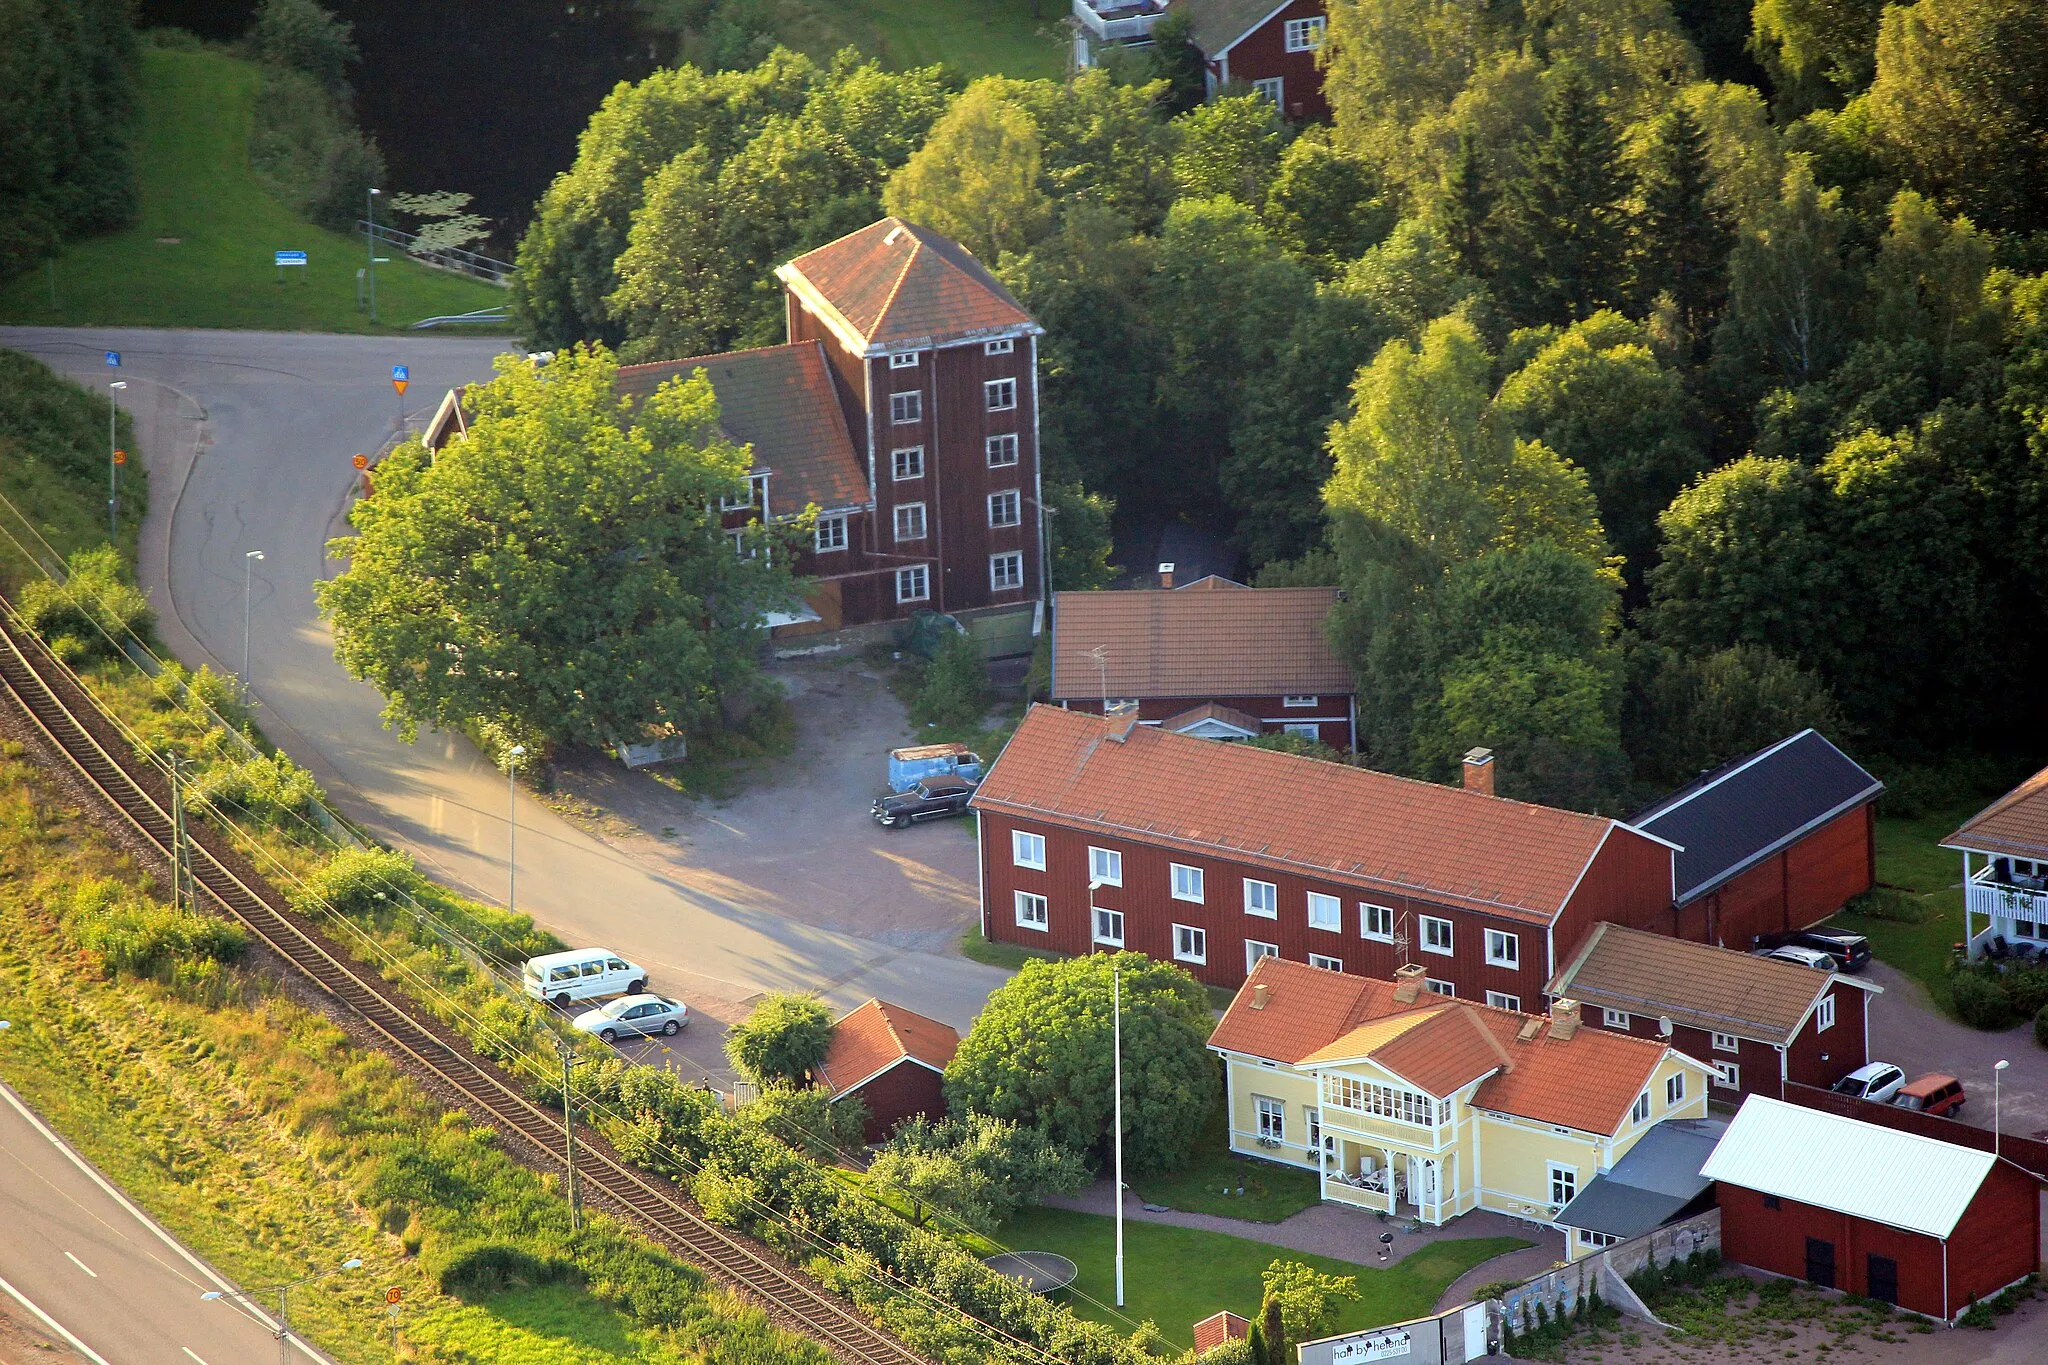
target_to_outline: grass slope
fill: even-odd
[[[1337,1330],[1348,1331],[1410,1318],[1429,1312],[1444,1289],[1462,1273],[1481,1262],[1530,1244],[1515,1238],[1464,1239],[1436,1242],[1384,1269],[1298,1253],[1241,1238],[1156,1223],[1125,1222],[1126,1318],[1153,1321],[1169,1340],[1187,1346],[1194,1323],[1224,1308],[1249,1317],[1256,1315],[1262,1292],[1261,1272],[1275,1259],[1299,1260],[1325,1273],[1358,1276],[1361,1299],[1345,1306]],[[1074,1298],[1072,1308],[1080,1316],[1129,1328],[1108,1306],[1114,1303],[1114,1224],[1111,1218],[1051,1208],[1028,1210],[1002,1228],[1001,1241],[1018,1250],[1049,1250],[1071,1258],[1080,1270],[1075,1288],[1097,1302]]]
[[[503,289],[398,259],[378,270],[379,326],[357,309],[355,273],[366,257],[360,240],[309,226],[264,192],[248,166],[248,140],[262,75],[254,65],[214,52],[146,48],[142,54],[143,143],[139,157],[141,209],[135,226],[71,245],[56,262],[57,308],[51,308],[47,274],[39,269],[0,285],[0,322],[19,324],[173,326],[357,332],[390,331],[421,318],[502,305]],[[271,254],[278,249],[306,250],[310,263],[278,284]]]
[[[0,591],[9,592],[78,549],[106,541],[109,401],[56,375],[39,361],[22,353],[0,349],[0,499]],[[132,458],[120,471],[120,543],[124,556],[132,561],[136,535],[148,501],[145,474],[139,459]],[[136,450],[129,418],[121,414],[116,439],[133,456]]]
[[[823,61],[839,48],[852,44],[893,69],[943,62],[968,75],[1000,74],[1018,78],[1057,78],[1064,72],[1068,46],[1057,25],[1069,10],[1060,0],[774,0],[768,9],[777,40]]]

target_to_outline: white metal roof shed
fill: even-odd
[[[1944,1240],[1951,1234],[1997,1160],[1991,1154],[1756,1095],[1749,1095],[1701,1172],[1708,1178]]]

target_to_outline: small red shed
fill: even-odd
[[[1248,1339],[1250,1324],[1246,1318],[1226,1310],[1213,1314],[1193,1326],[1194,1348],[1198,1353],[1210,1351],[1227,1341]]]
[[[871,1144],[885,1140],[902,1120],[915,1116],[942,1117],[946,1109],[942,1092],[942,1072],[957,1050],[960,1035],[950,1026],[895,1004],[873,998],[838,1020],[820,1075],[835,1102],[858,1097],[869,1109],[863,1140]]]
[[[2037,1271],[2039,1260],[2039,1184],[2033,1176],[1992,1154],[1752,1094],[1745,1102],[1701,1173],[1718,1183],[1723,1256],[1730,1261],[1894,1304],[1929,1317],[1952,1321],[1970,1306]]]

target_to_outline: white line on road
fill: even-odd
[[[95,1365],[110,1365],[107,1361],[3,1278],[0,1278],[0,1289],[32,1313],[47,1327],[65,1340]]]
[[[98,1274],[94,1271],[75,1255],[67,1250],[63,1253],[73,1264],[93,1278],[99,1278]]]
[[[199,1365],[207,1365],[206,1361],[188,1347],[181,1347],[182,1352]]]

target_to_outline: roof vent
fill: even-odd
[[[1553,1040],[1561,1042],[1568,1041],[1580,1028],[1580,1003],[1574,1000],[1561,998],[1552,1002],[1550,1010],[1551,1028],[1550,1036]]]
[[[1397,1003],[1412,1004],[1418,997],[1425,980],[1427,968],[1420,964],[1410,964],[1398,968],[1394,974],[1395,991],[1394,996]]]
[[[1523,1043],[1531,1042],[1540,1031],[1543,1025],[1543,1018],[1531,1018],[1522,1025],[1517,1034],[1517,1041]]]
[[[899,238],[905,234],[906,230],[903,226],[899,225],[891,228],[884,238],[884,246],[893,245]]]
[[[1253,987],[1250,1009],[1262,1010],[1266,1007],[1271,995],[1271,986],[1265,983],[1256,983]]]

